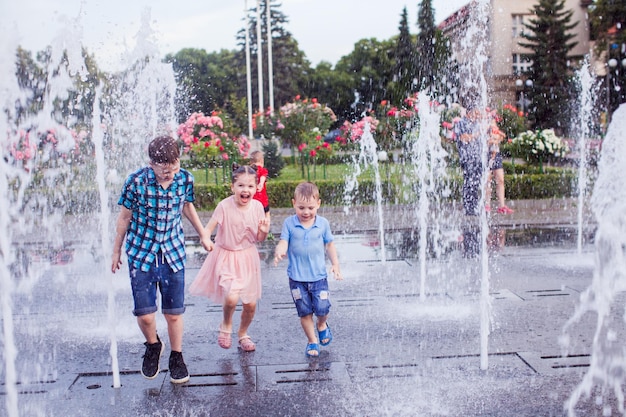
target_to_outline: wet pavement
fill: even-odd
[[[319,213],[329,219],[335,231],[344,281],[330,279],[332,308],[329,321],[335,338],[314,360],[304,357],[306,343],[287,287],[286,261],[276,267],[269,262],[275,241],[262,244],[263,296],[249,332],[258,346],[254,353],[245,353],[234,347],[226,351],[217,346],[217,329],[221,319],[221,308],[200,297],[186,297],[184,354],[191,376],[189,383],[173,385],[165,368],[155,380],[145,380],[139,373],[143,351],[142,339],[131,312],[132,305],[126,272],[93,280],[94,270],[109,265],[89,252],[91,248],[75,246],[71,260],[58,263],[32,262],[43,274],[37,282],[20,281],[13,301],[16,344],[18,348],[18,396],[20,416],[490,416],[563,416],[564,403],[589,367],[596,317],[586,316],[568,330],[570,342],[566,356],[561,343],[564,325],[572,315],[583,290],[590,284],[594,269],[593,220],[584,223],[584,245],[579,253],[576,244],[578,211],[575,200],[511,201],[514,215],[491,215],[488,266],[490,321],[487,353],[481,349],[481,283],[484,278],[480,256],[466,256],[461,230],[472,223],[451,206],[447,215],[461,220],[442,234],[446,250],[420,263],[411,227],[416,224],[415,208],[396,206],[383,209],[386,237],[384,261],[377,233],[379,213],[373,206],[349,210],[322,207]],[[122,388],[112,388],[110,341],[113,322]],[[580,416],[607,415],[594,394],[577,405]],[[187,286],[194,280],[204,254],[191,247],[187,272]],[[272,233],[279,234],[283,218],[292,213],[291,209],[272,210]],[[165,322],[159,317],[159,333],[166,338]],[[0,415],[8,414],[5,402],[0,403]],[[169,347],[160,363],[166,368]],[[114,306],[114,316],[107,315],[109,304]],[[532,237],[519,231],[533,229]]]

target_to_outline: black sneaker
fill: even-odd
[[[169,362],[170,382],[178,384],[186,382],[190,379],[188,371],[183,359],[182,352],[172,351],[170,355]]]
[[[157,342],[152,344],[144,343],[146,350],[143,356],[143,361],[142,368],[141,372],[144,377],[148,379],[152,379],[156,378],[160,371],[160,358],[165,347],[158,336],[157,334]]]

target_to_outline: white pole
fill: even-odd
[[[248,13],[247,0],[244,0],[245,28],[245,42],[246,64],[247,86],[247,96],[248,118],[248,122],[249,140],[253,139],[252,109],[252,101],[251,80],[250,45],[249,26]]]
[[[270,114],[273,114],[274,110],[273,81],[273,65],[272,42],[272,32],[271,19],[270,4],[271,0],[266,0],[267,37],[268,51],[268,70],[269,102]]]
[[[264,110],[263,97],[263,80],[262,47],[261,24],[261,12],[260,8],[261,4],[261,0],[257,0],[257,17],[256,21],[257,25],[257,49],[258,83],[259,110],[262,115]]]

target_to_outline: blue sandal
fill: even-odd
[[[307,357],[318,357],[320,353],[320,348],[318,344],[316,343],[309,343],[306,348],[305,353]],[[312,351],[317,353],[311,354]]]
[[[330,344],[333,339],[332,333],[328,324],[327,323],[327,328],[323,330],[322,331],[318,330],[318,335],[320,343],[322,346],[326,346]],[[328,341],[324,342],[323,342],[326,338],[327,340]]]

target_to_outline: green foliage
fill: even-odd
[[[262,147],[264,154],[264,163],[265,167],[268,171],[269,178],[277,178],[280,174],[285,165],[285,161],[282,157],[279,151],[277,143],[274,141],[267,141]]]
[[[537,199],[571,197],[577,195],[576,182],[576,173],[570,170],[554,169],[543,174],[505,175],[505,185],[507,192],[507,198],[514,200],[521,199]],[[196,202],[196,208],[200,210],[213,210],[218,202],[231,194],[229,186],[225,184],[220,186],[201,184],[195,186]],[[295,187],[303,180],[293,180],[285,181],[277,180],[272,182],[272,186],[267,188],[271,207],[278,208],[287,208],[292,207],[292,200]],[[319,180],[315,181],[320,190],[320,196],[323,204],[330,206],[342,206],[346,204],[345,195],[345,182],[342,178],[333,180]],[[350,199],[352,205],[375,205],[375,184],[373,179],[364,179],[359,181],[358,189],[354,191]],[[383,201],[393,204],[411,203],[404,200],[402,189],[406,184],[386,180],[382,182]],[[458,175],[452,177],[449,184],[450,194],[448,198],[452,200],[460,200],[462,184],[462,177]]]
[[[578,23],[570,23],[574,10],[565,10],[565,0],[540,0],[532,9],[536,17],[529,19],[529,23],[524,25],[528,29],[522,35],[526,42],[520,42],[520,46],[528,48],[533,52],[529,55],[533,62],[528,77],[533,80],[533,86],[527,94],[531,102],[529,109],[529,117],[532,127],[538,129],[555,128],[561,130],[570,128],[570,110],[569,99],[572,88],[572,71],[569,54],[577,43],[571,40],[576,36],[570,32]]]

